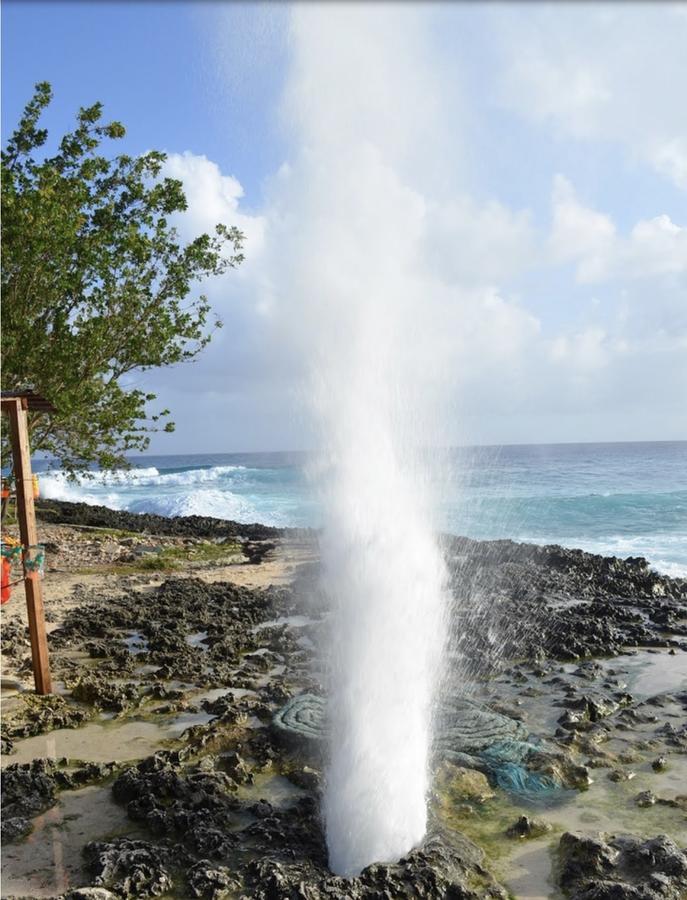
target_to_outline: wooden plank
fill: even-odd
[[[56,412],[55,408],[51,402],[30,390],[22,391],[4,391],[0,393],[0,398],[4,401],[6,399],[21,399],[26,401],[25,407],[31,411],[50,412]]]
[[[21,398],[10,400],[2,398],[2,410],[8,414],[10,438],[13,456],[16,491],[17,516],[22,544],[26,547],[37,545],[37,541],[28,427],[26,406]],[[41,579],[38,573],[27,572],[24,582],[27,606],[35,687],[38,694],[52,694],[52,684],[50,671]]]

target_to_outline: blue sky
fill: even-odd
[[[7,135],[37,80],[51,80],[56,95],[45,122],[55,135],[67,128],[77,107],[98,100],[129,129],[121,148],[136,153],[155,147],[169,152],[171,169],[186,185],[191,207],[179,229],[190,237],[220,217],[246,230],[248,263],[207,288],[227,327],[193,366],[143,378],[175,412],[177,433],[154,438],[153,451],[172,452],[297,448],[313,441],[300,400],[309,347],[321,344],[326,325],[303,297],[331,288],[313,270],[332,250],[318,220],[352,230],[359,208],[333,198],[349,173],[362,185],[359,209],[369,204],[384,224],[383,203],[403,202],[368,179],[360,147],[372,147],[409,203],[408,220],[419,247],[407,276],[433,298],[423,314],[455,332],[455,343],[445,345],[445,383],[456,413],[447,432],[451,441],[486,442],[687,438],[684,398],[687,387],[687,131],[679,86],[685,83],[685,8],[668,4],[488,4],[318,5],[198,3],[37,3],[8,0],[3,4],[3,132]],[[362,243],[346,247],[349,259],[360,259],[362,291],[378,277]],[[393,254],[406,237],[379,243],[377,254]],[[290,326],[295,318],[307,323],[296,336]]]
[[[222,48],[212,35],[219,11],[216,3],[172,2],[32,2],[9,0],[3,4],[2,67],[3,80],[2,133],[13,127],[37,80],[50,80],[56,96],[46,116],[46,123],[58,133],[72,121],[77,107],[99,100],[104,103],[107,116],[125,123],[128,134],[121,146],[133,154],[154,147],[204,154],[217,162],[224,171],[241,173],[241,181],[248,196],[257,202],[262,178],[282,161],[272,115],[283,76],[279,37],[264,36],[269,45],[270,63],[259,68],[252,65],[253,54],[243,55],[238,38],[234,65],[247,64],[233,79],[226,78]],[[237,36],[255,16],[241,4],[232,5],[228,12]]]

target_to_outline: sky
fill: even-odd
[[[408,384],[442,395],[445,439],[452,444],[687,439],[687,123],[683,91],[687,78],[687,6],[664,3],[303,4],[195,2],[4,2],[2,9],[2,129],[6,140],[37,80],[50,80],[56,96],[44,120],[55,137],[68,129],[79,106],[102,100],[106,116],[127,125],[118,152],[167,151],[166,173],[183,180],[190,208],[176,223],[187,240],[221,222],[238,225],[246,234],[246,262],[203,287],[225,325],[196,362],[135,379],[173,411],[177,432],[153,437],[151,453],[219,452],[308,448],[316,440],[305,395],[312,389],[313,359],[322,367],[332,347],[343,360],[353,318],[384,310],[377,337],[394,330],[394,352],[406,355]]]

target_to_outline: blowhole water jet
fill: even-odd
[[[337,423],[329,431],[331,460],[324,487],[325,520],[322,541],[322,587],[331,605],[331,637],[328,649],[329,681],[329,761],[324,799],[324,814],[330,866],[335,873],[352,877],[373,861],[395,861],[421,842],[426,830],[433,701],[442,649],[445,571],[426,503],[426,485],[416,455],[405,446],[404,417],[391,408],[394,402],[384,381],[361,390],[371,370],[359,356],[347,390],[338,392]]]
[[[417,163],[418,135],[434,135],[437,125],[426,99],[436,94],[422,17],[410,7],[302,4],[292,7],[290,45],[293,56],[282,110],[296,138],[296,150],[271,188],[278,213],[265,240],[272,264],[266,306],[280,316],[280,336],[309,366],[305,400],[322,453],[314,478],[323,514],[321,548],[322,589],[330,604],[330,641],[322,648],[328,669],[328,757],[323,806],[330,865],[335,873],[351,877],[373,862],[394,862],[421,842],[426,832],[433,707],[444,642],[445,569],[435,532],[428,447],[442,445],[441,418],[434,414],[447,390],[446,352],[449,315],[445,291],[437,290],[427,255],[427,204]]]

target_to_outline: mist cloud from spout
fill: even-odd
[[[350,877],[374,861],[396,861],[425,836],[432,712],[443,643],[444,569],[435,538],[427,447],[440,443],[440,411],[449,381],[442,329],[446,324],[446,296],[433,290],[426,236],[428,200],[422,185],[418,134],[433,142],[442,131],[432,108],[436,92],[423,43],[422,19],[413,10],[348,6],[295,8],[291,25],[292,66],[282,112],[300,148],[272,185],[274,208],[265,238],[271,258],[269,313],[279,325],[278,331],[307,363],[303,402],[322,451],[314,480],[323,507],[322,586],[331,608],[330,641],[323,654],[328,662],[330,748],[323,807],[330,863],[333,871]]]

